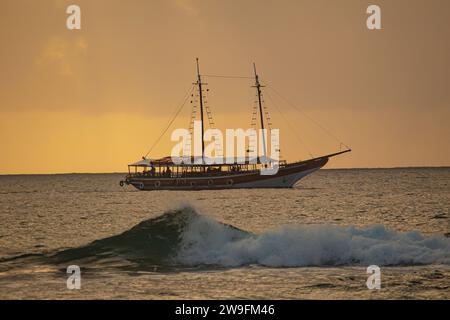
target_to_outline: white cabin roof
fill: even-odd
[[[262,156],[257,159],[253,158],[244,157],[240,158],[210,158],[204,157],[202,162],[202,156],[196,156],[192,157],[166,157],[159,159],[143,159],[134,163],[128,165],[130,166],[141,167],[163,166],[170,165],[174,165],[185,166],[209,164],[213,165],[234,164],[264,163],[270,163],[277,162],[270,158]]]

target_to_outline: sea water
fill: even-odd
[[[149,299],[267,298],[280,299],[340,299],[417,298],[450,299],[450,168],[410,168],[406,169],[368,169],[322,170],[304,178],[294,189],[258,189],[199,191],[138,191],[131,187],[120,187],[121,174],[17,175],[0,177],[0,299],[31,298],[84,299],[88,298]],[[379,265],[381,273],[381,289],[369,289],[366,284],[369,265]],[[80,266],[81,288],[70,290],[67,285],[67,266]]]

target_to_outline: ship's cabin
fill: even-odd
[[[161,159],[153,160],[145,158],[137,162],[128,165],[128,177],[142,177],[169,178],[179,178],[195,176],[213,176],[228,175],[231,173],[242,173],[257,172],[265,167],[272,166],[275,162],[269,159],[263,162],[248,159],[241,159],[244,161],[202,161],[201,157],[193,158],[189,161],[185,159],[178,159],[174,162],[171,157],[166,157]],[[280,168],[286,165],[286,161],[280,160],[278,164]]]

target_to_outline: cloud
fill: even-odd
[[[78,65],[80,57],[85,55],[88,49],[88,42],[83,36],[72,40],[68,40],[61,37],[54,37],[45,44],[41,50],[36,60],[36,65],[43,68],[53,71],[62,76],[72,76],[75,70],[75,66]]]
[[[195,7],[192,2],[192,0],[175,0],[175,4],[176,6],[187,14],[191,16],[196,16],[198,15],[198,11]]]

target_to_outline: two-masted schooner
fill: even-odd
[[[128,173],[124,180],[120,181],[120,185],[131,185],[140,190],[200,190],[246,188],[291,188],[302,178],[320,169],[328,162],[329,158],[352,151],[348,148],[334,153],[312,158],[307,160],[289,163],[283,160],[276,162],[277,169],[275,174],[261,174],[262,170],[273,165],[272,160],[264,154],[256,159],[247,158],[233,161],[205,161],[204,128],[204,91],[201,73],[197,57],[197,79],[194,84],[198,89],[201,125],[201,156],[189,157],[189,161],[176,159],[170,156],[158,159],[144,157],[139,161],[128,165]],[[254,76],[257,100],[257,107],[259,115],[260,129],[265,130],[262,101],[262,87],[254,64]]]

